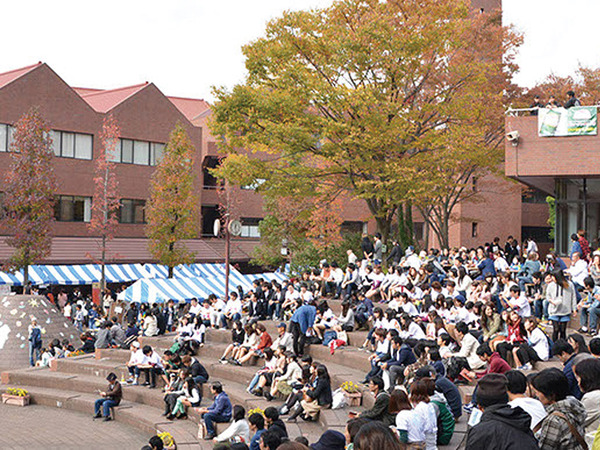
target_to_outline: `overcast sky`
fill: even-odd
[[[154,82],[165,94],[211,99],[210,88],[214,85],[232,86],[244,79],[244,64],[240,47],[262,35],[267,21],[278,16],[286,9],[302,9],[330,5],[332,0],[108,0],[100,2],[76,0],[23,0],[3,2],[0,40],[3,44],[0,65],[1,72],[43,61],[47,63],[69,84],[80,87],[113,88],[148,81]],[[519,59],[521,71],[516,81],[525,86],[533,84],[552,71],[560,75],[571,74],[579,63],[600,66],[600,53],[596,35],[596,22],[600,16],[600,0],[504,0],[504,23],[513,23],[526,35]]]

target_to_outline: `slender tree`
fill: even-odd
[[[120,201],[118,195],[118,183],[114,170],[115,164],[109,161],[109,155],[114,153],[119,143],[119,127],[113,116],[109,115],[104,120],[100,138],[100,145],[96,152],[95,159],[94,193],[92,201],[92,214],[88,229],[90,233],[100,238],[101,263],[101,297],[104,297],[106,286],[105,268],[108,242],[113,239],[118,222],[118,213],[120,206]]]
[[[13,141],[10,148],[12,159],[10,168],[6,175],[3,202],[5,213],[2,219],[2,225],[5,232],[10,236],[7,240],[7,244],[16,249],[6,265],[7,270],[24,270],[24,292],[29,293],[29,266],[45,258],[50,254],[52,241],[52,225],[54,221],[54,211],[56,180],[51,162],[53,157],[52,142],[49,126],[37,109],[32,109],[21,117],[15,126]]]
[[[160,262],[168,267],[169,273],[169,278],[173,277],[173,268],[180,264],[190,264],[193,260],[193,253],[182,244],[181,240],[194,238],[197,234],[197,199],[193,192],[194,176],[193,165],[194,148],[184,128],[178,124],[172,132],[168,143],[165,148],[164,154],[153,175],[150,188],[150,199],[146,210],[147,216],[147,235],[149,239],[149,248],[153,256]]]

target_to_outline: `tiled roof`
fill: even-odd
[[[31,71],[44,64],[41,62],[37,62],[39,63],[33,65],[10,71],[2,73],[0,73],[0,88],[1,88]]]
[[[39,263],[50,264],[79,264],[92,262],[100,258],[100,249],[98,239],[90,237],[54,237],[50,256]],[[156,262],[148,250],[148,240],[144,238],[115,238],[108,243],[109,262],[130,263]],[[224,262],[224,239],[194,239],[183,241],[187,248],[195,254],[195,262]],[[248,261],[252,246],[258,245],[258,241],[239,242],[231,241],[231,257],[233,261]],[[5,262],[15,250],[8,246],[5,241],[6,237],[0,237],[0,262]]]
[[[210,109],[210,105],[205,100],[201,99],[197,99],[178,97],[168,97],[169,99],[190,122],[194,123],[194,119],[204,112]]]
[[[101,113],[105,113],[111,110],[128,98],[132,96],[149,85],[147,81],[146,83],[109,90],[101,90],[81,95],[84,100],[95,110]]]
[[[88,94],[100,92],[105,91],[102,89],[89,88],[77,87],[72,87],[72,88],[75,92],[81,96],[87,95]]]

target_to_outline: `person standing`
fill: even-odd
[[[290,324],[290,328],[293,338],[293,343],[294,351],[297,356],[302,356],[304,352],[304,348],[306,340],[306,333],[313,327],[316,316],[316,308],[314,305],[314,300],[307,304],[302,305],[301,300],[297,300],[298,306],[291,319]]]
[[[553,326],[553,334],[552,339],[555,343],[559,338],[566,339],[566,330],[571,314],[577,309],[577,299],[574,285],[566,279],[562,270],[559,269],[552,272],[550,276],[551,280],[547,287],[548,313]]]
[[[32,318],[31,323],[28,329],[29,333],[29,358],[31,367],[35,366],[36,362],[40,357],[41,347],[42,349],[42,343],[41,330],[39,327],[35,318]]]
[[[119,405],[122,398],[122,389],[115,373],[111,372],[106,378],[109,383],[107,390],[103,392],[100,392],[101,398],[96,400],[94,407],[95,409],[93,419],[104,417],[104,421],[111,421],[110,408],[112,408]]]

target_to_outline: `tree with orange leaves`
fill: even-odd
[[[105,270],[107,247],[108,241],[112,240],[118,223],[117,215],[120,207],[120,200],[118,196],[118,184],[114,170],[115,164],[109,160],[109,156],[115,153],[119,142],[119,127],[113,116],[109,115],[104,120],[102,130],[100,134],[100,145],[96,152],[94,163],[94,193],[92,201],[91,219],[87,230],[92,234],[100,237],[101,267],[101,297],[103,297],[106,287],[106,279]]]
[[[150,189],[150,198],[146,210],[148,223],[146,229],[146,233],[149,239],[149,248],[153,256],[161,263],[167,266],[169,278],[173,277],[174,267],[180,264],[190,264],[193,260],[193,253],[183,245],[182,240],[194,238],[197,233],[197,208],[198,202],[193,190],[194,180],[194,148],[186,131],[181,125],[177,123],[165,148],[164,155],[152,177]]]
[[[2,228],[10,236],[6,241],[9,246],[14,247],[15,251],[5,266],[10,270],[24,269],[24,292],[29,293],[29,266],[38,261],[42,260],[50,254],[52,241],[51,227],[54,221],[54,211],[56,180],[51,162],[54,155],[49,126],[37,109],[31,109],[20,118],[14,129],[13,141],[10,147],[12,162],[6,175],[3,200],[4,214],[2,218]]]

